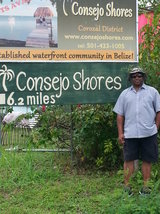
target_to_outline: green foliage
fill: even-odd
[[[91,164],[92,166],[96,166],[101,169],[105,168],[110,169],[116,168],[121,166],[122,161],[121,150],[117,141],[117,137],[116,116],[112,111],[113,105],[79,105],[77,106],[73,106],[72,111],[68,108],[63,106],[51,107],[47,107],[45,113],[38,109],[39,115],[39,122],[38,120],[37,128],[33,130],[30,136],[30,141],[33,145],[38,147],[40,146],[55,145],[55,147],[64,148],[70,147],[71,145],[70,138],[71,140],[71,133],[73,136],[73,147],[75,154],[76,159],[79,166],[86,164]],[[71,126],[73,130],[71,131]],[[37,113],[37,110],[34,112]]]
[[[147,82],[155,87],[159,90],[160,90],[160,74],[159,70],[160,60],[160,54],[159,49],[160,51],[160,32],[159,28],[160,12],[160,4],[154,8],[153,19],[152,24],[149,23],[144,26],[139,33],[139,35],[142,39],[142,41],[139,46],[140,58],[140,65],[146,70],[147,74]],[[148,13],[145,15],[149,17],[149,19],[153,16],[149,13]]]
[[[37,126],[35,127],[30,136],[30,141],[34,146],[39,147],[40,145],[45,147],[48,145],[58,145],[56,146],[65,148],[68,144],[68,140],[70,137],[70,116],[69,112],[65,109],[65,107],[60,106],[62,107],[56,106],[58,107],[47,107],[45,111],[43,112],[39,109],[34,110],[34,114],[39,114]]]
[[[121,151],[117,141],[116,115],[112,111],[113,105],[81,105],[80,107],[76,107],[73,112],[74,134],[74,140],[75,150],[80,162],[86,162],[94,165],[96,163],[99,168],[106,168],[111,169],[109,168],[119,167],[121,164]]]
[[[138,5],[139,13],[143,13],[147,11],[154,11],[156,8],[158,4],[159,6],[160,1],[159,3],[159,0],[138,0]]]

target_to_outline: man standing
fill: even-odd
[[[152,163],[157,162],[158,158],[158,153],[157,134],[160,124],[160,96],[157,90],[154,88],[145,84],[144,83],[146,76],[145,72],[140,68],[133,68],[129,74],[129,81],[131,82],[132,86],[124,90],[120,95],[113,110],[117,115],[118,137],[119,143],[123,145],[124,159],[124,179],[125,189],[130,196],[132,193],[131,188],[129,185],[129,180],[132,175],[134,171],[134,160],[138,159],[142,160],[142,169],[143,179],[144,185],[142,189],[139,193],[142,194],[146,194],[150,193],[150,189],[147,186],[151,173],[151,167]]]

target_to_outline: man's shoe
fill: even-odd
[[[129,186],[125,186],[124,189],[125,192],[129,194],[128,195],[130,198],[133,194],[132,188]]]
[[[149,195],[151,192],[151,188],[149,187],[143,187],[139,192],[139,194],[145,196],[145,195]]]

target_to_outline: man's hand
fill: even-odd
[[[157,130],[159,130],[160,124],[160,112],[157,112],[155,121],[157,128]]]
[[[117,114],[117,120],[118,134],[118,138],[119,144],[123,145],[124,143],[124,116]]]
[[[123,145],[125,141],[124,140],[124,134],[121,134],[121,136],[120,134],[118,138],[119,144]]]

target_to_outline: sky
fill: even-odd
[[[51,9],[55,17],[56,16],[57,16],[55,5],[54,8],[50,0],[30,0],[32,1],[28,4],[29,3],[24,3],[23,4],[24,0],[15,0],[12,2],[9,0],[4,0],[2,5],[1,3],[0,6],[0,17],[1,15],[6,16],[17,16],[15,15],[22,16],[33,16],[33,15],[35,11],[38,7],[44,7],[42,6],[49,7]],[[17,1],[17,5],[16,3]]]

